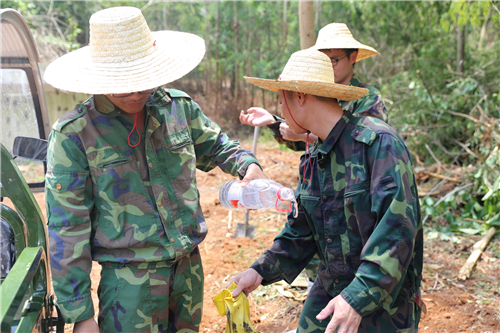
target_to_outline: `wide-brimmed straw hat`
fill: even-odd
[[[115,7],[102,10],[92,15],[90,19],[90,41],[89,45],[58,58],[47,67],[44,76],[44,80],[56,88],[67,91],[95,94],[127,93],[148,90],[166,84],[182,77],[196,67],[202,59],[205,53],[205,47],[204,40],[198,36],[189,33],[170,31],[151,32],[140,9],[132,7]]]
[[[312,48],[319,50],[326,49],[358,49],[358,54],[355,62],[380,54],[373,48],[363,44],[354,39],[346,24],[342,23],[331,23],[322,28],[319,32],[316,44]]]
[[[313,49],[305,49],[292,54],[278,80],[273,80],[249,77],[244,77],[245,80],[255,85],[264,89],[274,91],[283,90],[299,92],[313,95],[338,99],[344,101],[348,101],[355,100],[364,96],[368,93],[367,89],[335,83],[333,69],[330,58],[320,51]]]

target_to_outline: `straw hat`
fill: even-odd
[[[188,33],[168,31],[151,32],[139,8],[131,7],[116,7],[98,11],[90,17],[90,45],[58,58],[47,67],[44,76],[45,81],[61,90],[91,94],[125,93],[148,90],[168,83],[180,78],[188,73],[198,65],[204,56],[205,48],[204,40],[198,36]]]
[[[354,39],[346,24],[342,23],[331,23],[322,28],[319,32],[316,44],[312,48],[319,50],[326,49],[359,49],[356,62],[379,54],[374,48],[363,44]]]
[[[348,101],[355,100],[364,96],[368,93],[367,89],[335,83],[333,69],[330,58],[320,51],[311,48],[296,52],[292,54],[278,80],[272,80],[249,77],[244,77],[246,81],[264,89],[274,91],[283,90],[299,92],[305,93],[317,96],[336,98],[343,101]]]

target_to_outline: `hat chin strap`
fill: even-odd
[[[137,147],[140,144],[141,140],[141,135],[139,131],[139,129],[137,125],[137,121],[138,117],[137,113],[135,113],[134,125],[132,131],[129,133],[128,138],[128,143],[131,148]],[[139,139],[137,143],[138,144],[132,145],[130,141],[130,137],[135,130],[136,130],[138,135]]]
[[[288,106],[286,97],[283,89],[282,92],[286,107],[292,119],[296,125],[307,132],[306,139],[306,153],[305,151],[306,162],[307,164],[307,159],[309,159],[309,166],[311,171],[310,173],[310,177],[309,182],[306,180],[305,175],[305,166],[303,170],[303,174],[304,184],[309,185],[312,179],[313,173],[311,158],[311,155],[309,147],[309,139],[310,131],[298,124],[294,118]]]

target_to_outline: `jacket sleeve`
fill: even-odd
[[[388,310],[395,306],[394,303],[401,289],[414,254],[416,236],[421,228],[418,198],[411,159],[407,149],[400,139],[388,134],[382,134],[368,150],[367,156],[371,175],[370,185],[371,207],[371,213],[376,218],[375,228],[362,249],[361,256],[361,264],[356,273],[356,278],[340,293],[344,298],[362,317],[382,308]],[[361,211],[367,207],[360,207]]]
[[[277,121],[273,123],[266,126],[271,130],[274,138],[279,144],[283,144],[284,145],[288,148],[295,151],[305,151],[306,145],[306,143],[302,141],[289,141],[283,138],[280,132],[280,124],[284,122],[285,122],[285,120],[275,115],[273,115],[273,118]]]
[[[75,323],[93,317],[94,313],[93,303],[91,297],[91,284],[90,273],[92,265],[90,242],[91,229],[90,214],[93,204],[92,188],[86,155],[78,146],[76,136],[67,136],[55,130],[49,136],[48,169],[46,176],[46,203],[48,223],[50,264],[57,301],[66,323]]]
[[[262,168],[255,156],[248,150],[242,148],[238,141],[230,140],[226,134],[222,132],[219,126],[214,122],[204,115],[202,111],[198,105],[191,101],[185,101],[191,105],[188,105],[191,124],[191,133],[195,149],[197,163],[196,167],[203,171],[209,171],[217,166],[224,172],[243,178],[249,165],[255,163]]]
[[[264,253],[251,267],[257,271],[263,278],[262,285],[268,285],[280,280],[284,280],[290,284],[305,267],[316,253],[317,249],[315,241],[306,219],[303,211],[299,207],[299,212],[297,218],[293,218],[292,212],[288,216],[288,220],[283,231],[276,237],[271,248],[267,249]]]

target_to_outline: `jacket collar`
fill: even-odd
[[[351,86],[360,87],[361,84],[359,80],[354,76],[353,77],[350,81],[349,80],[348,86]]]

